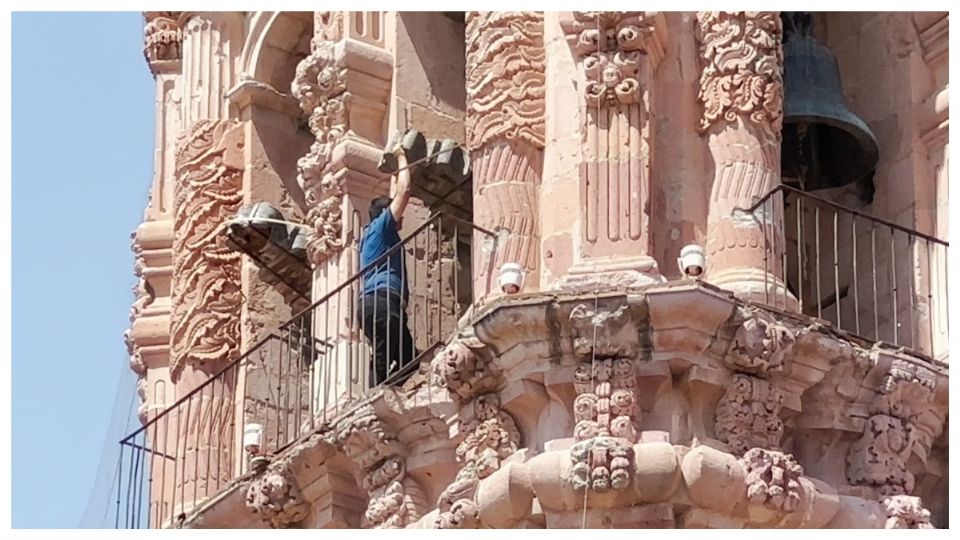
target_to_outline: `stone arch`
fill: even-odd
[[[241,54],[241,72],[256,81],[268,84],[281,93],[289,94],[297,63],[310,53],[310,41],[313,36],[313,12],[277,12],[261,11],[250,13],[248,20],[248,31]]]

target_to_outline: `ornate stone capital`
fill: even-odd
[[[304,519],[310,512],[310,505],[304,499],[297,481],[291,472],[286,469],[280,470],[269,470],[252,481],[246,492],[246,506],[257,514],[272,528],[291,528]]]
[[[782,41],[782,22],[777,12],[698,12],[696,34],[700,44],[700,52],[703,65],[698,96],[704,107],[700,130],[721,129],[729,125],[740,127],[749,124],[755,126],[771,140],[779,143],[783,116]]]
[[[152,72],[157,73],[163,71],[173,71],[179,68],[179,63],[182,57],[182,44],[183,38],[180,21],[181,12],[156,12],[144,12],[144,55]]]

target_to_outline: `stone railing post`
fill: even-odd
[[[753,214],[741,212],[780,184],[780,151],[783,114],[783,88],[782,23],[778,12],[700,12],[697,16],[697,34],[703,66],[700,81],[699,99],[704,105],[700,128],[707,140],[714,164],[714,178],[709,202],[706,281],[732,291],[742,298],[763,301],[768,291],[771,298],[787,298],[796,304],[780,277],[784,244],[782,229],[782,200],[779,196]]]

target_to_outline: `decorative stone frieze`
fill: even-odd
[[[278,470],[268,470],[263,474],[252,481],[246,492],[246,504],[253,512],[258,513],[263,521],[273,528],[290,528],[303,520],[310,512],[310,506],[304,499],[299,485],[296,479],[288,469]]]
[[[731,382],[717,406],[715,428],[717,437],[728,445],[734,455],[742,455],[752,448],[775,450],[779,449],[784,429],[783,423],[779,416],[783,400],[782,393],[769,381],[750,375],[737,373],[732,376]]]
[[[474,220],[478,225],[501,234],[492,267],[482,257],[474,261],[475,286],[482,288],[473,292],[477,299],[500,294],[489,273],[508,261],[520,264],[525,274],[525,290],[535,290],[539,282],[539,189],[542,171],[542,152],[544,145],[545,56],[543,38],[543,13],[522,11],[490,12],[466,12],[467,61],[466,65],[467,91],[466,116],[467,146],[471,151],[474,195]],[[474,234],[475,243],[483,240],[479,234]]]
[[[746,298],[766,300],[765,291],[775,292],[780,299],[786,291],[779,278],[784,242],[782,236],[781,229],[774,220],[782,220],[782,214],[749,215],[736,210],[748,208],[760,197],[780,184],[780,155],[783,89],[782,23],[778,12],[698,12],[696,30],[702,66],[698,96],[704,107],[699,129],[707,138],[714,165],[714,178],[711,190],[708,222],[706,279]],[[768,246],[773,252],[765,259],[764,252]]]
[[[883,506],[887,516],[885,524],[885,529],[931,529],[935,528],[930,522],[931,516],[919,497],[903,495],[897,495],[883,499]]]
[[[236,121],[198,121],[179,141],[177,154],[174,239],[171,350],[171,376],[176,380],[176,374],[188,363],[202,369],[221,367],[239,354],[241,289],[240,280],[240,254],[232,251],[221,234],[223,224],[236,213],[242,203],[242,130]]]
[[[793,512],[797,510],[800,503],[802,490],[798,480],[803,474],[803,469],[791,454],[757,448],[751,448],[740,460],[746,471],[747,497],[752,503],[764,505],[774,511]]]

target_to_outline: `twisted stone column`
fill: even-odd
[[[704,108],[700,129],[707,138],[714,165],[714,179],[711,191],[708,224],[706,280],[733,291],[742,298],[764,301],[767,291],[781,299],[785,292],[793,305],[796,301],[787,293],[781,277],[784,242],[782,231],[782,199],[778,197],[752,214],[742,211],[780,184],[780,150],[783,113],[782,45],[782,24],[778,12],[700,12],[697,16],[697,35],[703,67],[700,80],[699,98]]]
[[[506,262],[520,263],[525,275],[525,291],[537,290],[539,283],[540,235],[539,226],[539,190],[542,168],[542,152],[544,145],[544,75],[543,14],[539,12],[468,12],[466,16],[467,62],[467,138],[472,160],[474,195],[474,217],[477,224],[498,233],[495,249],[491,254],[488,239],[477,232],[474,236],[474,294],[477,301],[501,294],[496,283],[497,269]]]

